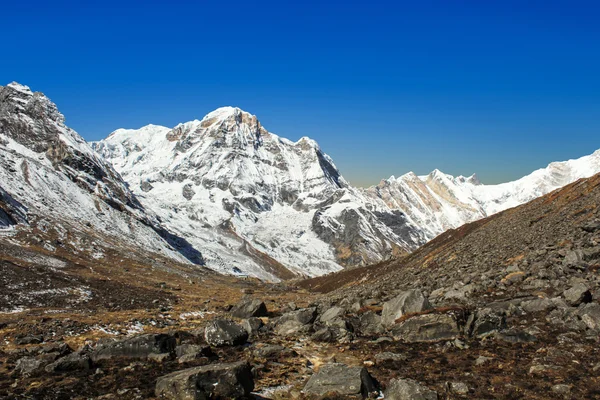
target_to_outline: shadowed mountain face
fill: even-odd
[[[112,166],[103,159],[74,131],[64,124],[64,117],[47,97],[40,93],[34,93],[27,87],[14,82],[0,89],[0,207],[3,232],[9,233],[20,227],[31,232],[41,228],[43,237],[51,229],[61,232],[58,246],[72,247],[78,250],[91,250],[100,258],[103,238],[118,239],[122,246],[143,246],[148,253],[160,253],[181,261],[186,260],[198,264],[203,264],[202,254],[182,238],[178,238],[160,225],[157,219],[145,210]],[[42,245],[50,249],[56,249],[57,243],[47,242]],[[84,244],[95,236],[100,242],[93,244]],[[45,242],[41,237],[36,240]]]

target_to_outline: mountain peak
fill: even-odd
[[[21,84],[15,81],[14,81],[10,83],[6,86],[18,92],[20,92],[24,94],[32,95],[33,94],[31,90],[28,86],[24,85]]]

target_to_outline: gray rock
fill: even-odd
[[[521,305],[524,311],[531,313],[551,310],[555,308],[555,303],[551,300],[547,298],[533,299],[535,300],[524,301]]]
[[[109,359],[115,357],[140,358],[146,358],[152,354],[171,353],[175,350],[176,344],[176,340],[173,336],[165,334],[146,334],[122,340],[100,342],[90,355],[93,362],[104,359]]]
[[[183,344],[176,347],[175,352],[179,363],[182,363],[191,361],[201,357],[209,357],[213,355],[213,353],[210,347],[205,345]]]
[[[262,347],[256,348],[253,353],[256,357],[265,359],[276,358],[280,356],[293,356],[297,355],[295,351],[279,345],[267,345]]]
[[[215,364],[197,367],[175,372],[158,378],[155,391],[156,397],[167,400],[184,400],[217,398],[230,399],[238,399],[247,397],[254,389],[254,381],[250,366],[245,360],[236,363],[224,364]]]
[[[21,345],[34,344],[38,344],[44,342],[44,337],[41,335],[30,335],[19,338],[18,337],[15,341],[16,344]]]
[[[552,386],[551,390],[555,393],[563,396],[568,397],[570,396],[572,386],[571,385],[563,384],[557,384],[553,386]]]
[[[428,300],[420,290],[410,290],[401,293],[395,298],[384,303],[382,314],[382,324],[385,326],[392,326],[397,319],[408,313],[418,313],[432,308]]]
[[[461,382],[449,382],[448,386],[451,392],[462,396],[467,395],[469,392],[469,388],[465,383]]]
[[[256,317],[262,317],[268,315],[267,307],[263,301],[256,299],[244,299],[239,303],[230,311],[233,316],[239,318],[244,319]]]
[[[386,400],[437,400],[438,396],[436,392],[426,387],[411,379],[394,379],[389,384],[384,394]]]
[[[249,335],[254,335],[258,333],[260,329],[264,326],[263,321],[259,318],[249,318],[242,321],[242,327],[247,331]]]
[[[492,334],[506,328],[506,322],[504,314],[502,311],[496,311],[490,308],[483,308],[485,309],[480,309],[473,313],[469,319],[466,329],[470,335],[481,338]]]
[[[381,323],[382,317],[371,311],[367,311],[359,316],[358,325],[357,329],[360,334],[367,336],[380,334],[384,331],[383,327]]]
[[[305,386],[303,390],[306,394],[311,395],[322,396],[335,393],[339,395],[365,398],[376,389],[373,381],[365,367],[351,367],[344,364],[334,363],[323,365],[320,370],[311,377]]]
[[[495,332],[494,336],[496,339],[511,343],[532,343],[537,341],[537,338],[535,336],[523,331],[517,330],[508,330],[501,332]]]
[[[321,315],[319,319],[321,323],[325,324],[326,325],[332,325],[336,323],[338,321],[344,317],[345,311],[343,308],[339,307],[335,306],[337,307],[332,307],[330,308]]]
[[[445,314],[426,314],[416,316],[396,325],[391,329],[391,333],[394,339],[409,342],[424,342],[446,340],[450,340],[455,339],[461,335],[456,321],[451,315]]]
[[[567,290],[563,294],[565,301],[570,305],[576,307],[583,303],[590,303],[592,300],[592,296],[590,291],[588,287],[584,284],[580,283],[573,286]]]
[[[596,331],[600,331],[600,304],[596,303],[592,303],[582,306],[577,312],[583,322],[589,329]]]
[[[475,361],[475,365],[478,366],[484,365],[485,364],[493,360],[493,358],[480,355]]]
[[[390,352],[383,352],[375,355],[375,363],[378,365],[389,363],[396,363],[403,362],[407,360],[407,356],[403,354],[399,354]]]
[[[45,367],[45,371],[50,373],[55,372],[61,372],[81,370],[87,370],[91,369],[92,363],[90,358],[88,355],[77,353],[73,353],[61,358],[50,364]]]
[[[285,314],[277,320],[274,331],[276,335],[285,336],[291,336],[309,333],[312,329],[312,324],[315,320],[317,315],[316,307],[309,308],[293,311]]]
[[[225,346],[241,345],[246,343],[249,335],[245,329],[232,321],[223,319],[217,319],[210,322],[205,329],[205,339],[208,344],[218,347]]]
[[[193,189],[193,185],[190,183],[183,186],[182,193],[183,197],[188,201],[192,199],[195,194],[195,192]]]
[[[19,373],[23,376],[30,376],[34,375],[43,371],[45,366],[50,363],[42,358],[34,357],[24,357],[16,361],[15,371]]]

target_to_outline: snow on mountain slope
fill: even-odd
[[[68,246],[74,251],[91,251],[97,258],[102,256],[102,244],[111,249],[115,242],[124,247],[142,249],[149,254],[158,253],[179,261],[202,263],[201,254],[186,242],[165,230],[151,214],[147,213],[115,170],[101,157],[74,131],[65,125],[63,116],[49,99],[41,93],[34,93],[27,87],[13,82],[6,86],[0,86],[0,230],[3,235],[14,235],[19,228],[30,233],[28,237],[40,241],[47,250],[52,251],[61,246]],[[50,229],[57,232],[58,238],[52,241],[45,241],[40,238]],[[108,245],[102,238],[112,241]]]
[[[224,107],[211,112],[202,119],[181,124],[172,129],[151,125],[135,130],[118,129],[102,141],[92,144],[120,173],[143,204],[158,215],[167,227],[201,249],[209,267],[223,272],[248,274],[270,279],[290,277],[297,275],[320,275],[349,266],[363,265],[381,260],[397,253],[413,250],[426,240],[419,229],[399,211],[391,210],[379,199],[369,199],[345,181],[329,156],[322,152],[316,142],[305,137],[295,142],[279,137],[263,128],[255,116],[234,107]]]
[[[392,177],[364,191],[366,195],[374,199],[381,199],[392,209],[403,211],[422,228],[426,235],[430,239],[447,230],[527,202],[582,178],[586,178],[600,172],[600,149],[592,154],[578,159],[561,162],[554,162],[516,181],[494,185],[482,185],[475,175],[468,178],[462,176],[454,177],[435,170],[427,176],[417,176],[411,172],[398,178]]]

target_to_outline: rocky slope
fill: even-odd
[[[364,193],[373,198],[382,199],[391,209],[400,210],[412,219],[430,239],[445,231],[527,202],[582,178],[589,177],[600,172],[600,149],[593,154],[576,159],[563,162],[554,162],[516,181],[493,185],[483,185],[475,175],[467,178],[462,176],[454,177],[436,170],[425,176],[418,176],[411,172],[397,178],[393,177],[382,181],[377,185],[366,189]]]
[[[170,271],[127,261],[127,271],[112,266],[123,254],[94,263],[75,255],[64,256],[67,264],[59,271],[44,267],[44,249],[24,251],[0,238],[0,265],[6,277],[17,274],[23,282],[36,282],[36,277],[87,280],[93,290],[110,287],[105,296],[84,297],[69,295],[38,297],[38,307],[0,315],[0,397],[21,399],[155,399],[222,398],[257,399],[516,399],[592,399],[600,397],[600,366],[597,347],[600,343],[600,174],[580,181],[526,204],[445,233],[405,258],[341,272],[297,283],[271,284],[196,271],[183,264]],[[10,285],[1,285],[3,292],[18,290]],[[320,295],[305,289],[329,292]]]
[[[185,240],[172,234],[162,227],[155,216],[147,212],[114,169],[101,157],[74,131],[65,125],[64,117],[47,97],[17,83],[12,83],[0,89],[0,235],[10,236],[21,244],[41,246],[50,251],[86,252],[96,258],[102,258],[106,251],[115,247],[134,248],[140,253],[146,252],[148,256],[158,253],[175,260],[203,264],[201,253],[188,244]]]
[[[113,164],[145,206],[155,212],[168,227],[201,249],[209,267],[222,272],[237,272],[270,279],[289,278],[295,275],[315,276],[338,270],[345,266],[367,265],[416,248],[425,241],[424,234],[399,210],[390,210],[380,199],[370,199],[348,184],[330,158],[309,137],[292,142],[267,131],[253,115],[236,108],[224,107],[211,112],[201,120],[192,121],[170,128],[150,125],[137,130],[117,130],[104,140],[93,144],[94,148]]]

